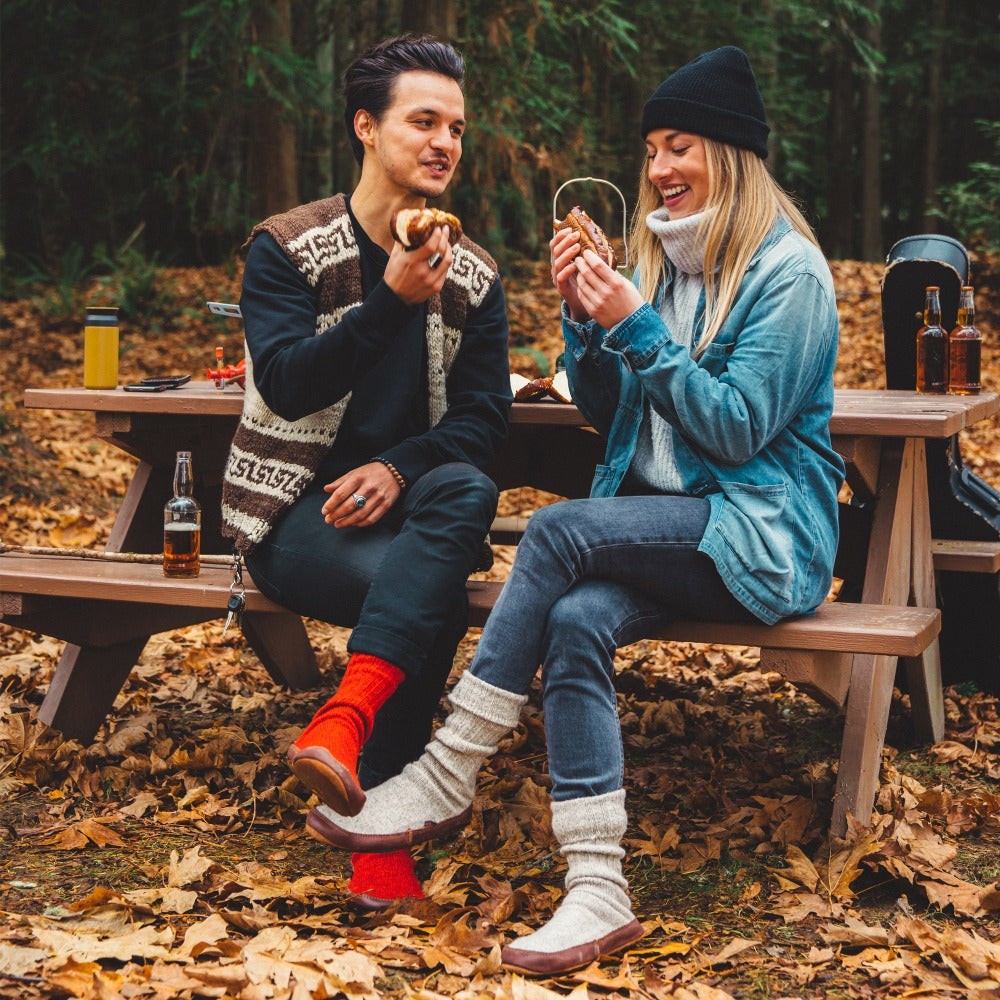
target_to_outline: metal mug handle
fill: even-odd
[[[623,194],[617,186],[606,179],[589,176],[572,178],[564,182],[555,192],[552,205],[553,217],[553,222],[558,222],[557,200],[559,195],[565,187],[578,182],[590,182],[604,184],[612,188],[618,194],[622,204],[622,229],[625,254],[625,262],[617,269],[624,270],[629,268],[629,253],[627,235],[627,205]]]

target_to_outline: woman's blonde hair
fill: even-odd
[[[784,217],[800,234],[818,246],[816,238],[804,216],[768,172],[762,159],[749,150],[704,138],[709,192],[705,207],[705,216],[697,235],[704,247],[705,317],[703,332],[693,352],[697,358],[714,340],[730,311],[749,263],[778,216]],[[631,253],[636,263],[639,289],[648,302],[653,303],[664,273],[665,255],[661,240],[646,224],[646,215],[662,206],[662,196],[648,176],[648,164],[644,164],[639,181],[639,196],[629,235]]]

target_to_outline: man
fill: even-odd
[[[295,208],[256,226],[248,240],[241,301],[248,355],[245,405],[230,455],[223,494],[224,525],[262,593],[299,614],[353,628],[348,647],[351,656],[340,685],[288,751],[292,769],[325,803],[354,814],[364,804],[364,791],[394,775],[419,755],[430,735],[432,719],[467,622],[466,585],[497,507],[497,488],[480,470],[492,460],[506,435],[510,404],[505,298],[494,260],[465,236],[452,248],[447,227],[436,228],[427,244],[408,252],[390,237],[390,217],[398,209],[419,208],[445,191],[461,156],[465,121],[462,59],[451,46],[426,37],[405,36],[381,42],[355,61],[345,74],[346,124],[362,174],[355,191]],[[409,854],[352,855],[351,892],[362,905],[380,909],[396,898],[422,895]]]

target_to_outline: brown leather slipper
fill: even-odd
[[[585,967],[602,956],[611,954],[633,944],[644,936],[644,929],[638,921],[634,920],[630,923],[599,939],[556,952],[539,952],[508,946],[504,947],[501,954],[501,962],[505,969],[529,974],[550,976]]]
[[[306,830],[314,838],[328,845],[361,852],[386,852],[405,848],[447,835],[467,823],[473,808],[469,806],[458,815],[437,823],[428,823],[421,827],[389,834],[364,834],[350,832],[338,826],[315,808],[309,810],[306,820]]]
[[[355,775],[326,749],[317,745],[299,749],[293,745],[288,748],[287,757],[292,772],[330,808],[342,816],[355,816],[363,807],[366,797]]]
[[[366,893],[349,893],[347,902],[355,908],[362,911],[372,913],[385,911],[391,906],[399,902],[399,899],[385,899],[373,896]]]

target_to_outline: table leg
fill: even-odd
[[[115,645],[96,648],[67,644],[58,663],[54,677],[38,714],[40,720],[67,736],[90,744],[110,711],[117,696],[146,643],[148,637],[140,636]]]
[[[314,687],[320,682],[321,675],[301,617],[295,614],[259,613],[246,612],[243,616],[241,628],[251,646],[275,683],[285,685],[294,690]]]
[[[107,546],[108,551],[119,552],[124,551],[157,553],[162,552],[163,540],[163,506],[172,494],[172,470],[168,472],[145,461],[140,461],[133,476],[114,522]]]
[[[865,825],[869,824],[876,792],[895,674],[896,656],[855,655],[847,704],[841,756],[832,819],[832,832],[840,837],[845,833],[848,812]],[[914,444],[912,440],[886,439],[883,448],[862,601],[869,603],[904,605],[908,598],[912,544],[911,516],[913,508],[914,470]]]
[[[914,474],[911,573],[909,603],[916,607],[937,607],[937,602],[931,548],[931,530],[926,465],[926,452],[923,439],[916,439],[914,443]],[[923,743],[937,743],[944,735],[944,708],[939,643],[936,637],[919,657],[904,658],[911,703],[911,712],[916,738]]]

